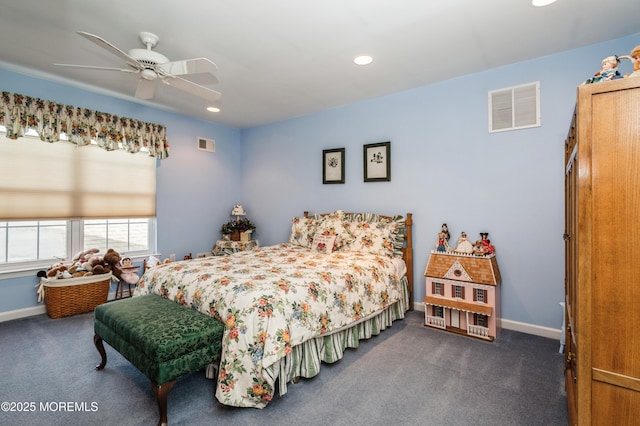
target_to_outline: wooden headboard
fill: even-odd
[[[409,299],[409,310],[413,310],[414,306],[413,295],[414,295],[413,284],[413,256],[412,233],[412,213],[406,213],[405,220],[405,232],[404,237],[405,243],[402,249],[403,256],[407,269],[406,275],[408,283]],[[394,217],[383,215],[378,216],[392,220]],[[309,217],[309,212],[305,210],[304,217]],[[319,214],[320,217],[326,214]]]

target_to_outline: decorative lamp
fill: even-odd
[[[242,205],[238,204],[236,205],[234,205],[234,207],[231,213],[232,216],[236,216],[236,220],[239,222],[240,219],[239,218],[240,216],[244,216],[247,214],[246,213]]]

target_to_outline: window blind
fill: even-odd
[[[0,220],[33,219],[105,218],[128,217],[153,217],[156,213],[156,159],[144,153],[133,154],[122,150],[107,151],[92,145],[79,146],[68,142],[45,143],[37,139],[24,137],[16,140],[0,136]]]

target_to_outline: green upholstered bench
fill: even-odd
[[[103,340],[121,354],[151,380],[153,391],[157,398],[160,415],[159,424],[167,424],[167,396],[178,377],[201,369],[212,363],[219,363],[224,325],[220,322],[209,316],[155,295],[145,295],[128,299],[109,302],[96,307],[94,323],[94,343],[102,358],[101,362],[95,369],[102,370],[107,363]]]

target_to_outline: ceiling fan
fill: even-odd
[[[213,73],[218,70],[216,64],[205,58],[198,58],[175,61],[171,61],[163,55],[151,49],[158,44],[159,37],[153,33],[141,32],[138,36],[147,49],[138,48],[132,49],[127,53],[100,37],[83,31],[77,31],[79,35],[105,49],[124,61],[129,68],[119,68],[83,65],[61,64],[53,64],[59,66],[117,71],[140,74],[140,77],[135,94],[136,98],[145,100],[152,99],[155,93],[158,79],[166,84],[195,96],[214,102],[221,97],[221,93],[196,83],[182,77],[194,74],[206,75],[210,84],[219,82]]]

